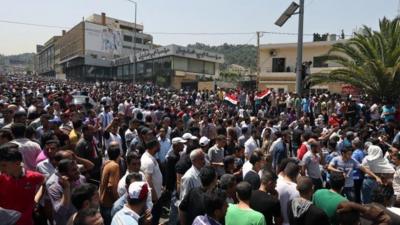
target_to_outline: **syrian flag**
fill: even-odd
[[[229,94],[227,93],[224,98],[224,100],[229,102],[230,103],[234,105],[237,105],[238,103],[237,96],[234,94]]]
[[[271,91],[269,89],[265,89],[264,91],[257,93],[255,97],[254,96],[254,100],[261,100],[265,98],[266,97],[271,94]]]

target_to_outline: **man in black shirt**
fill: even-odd
[[[275,224],[281,224],[282,220],[281,215],[280,202],[278,198],[278,194],[275,189],[276,185],[277,178],[276,174],[272,172],[267,170],[263,170],[261,178],[261,185],[259,189],[252,192],[252,195],[250,201],[250,207],[255,210],[263,214],[265,218],[266,225],[272,225],[274,220]]]
[[[262,152],[258,151],[256,151],[251,155],[249,160],[252,165],[252,170],[246,173],[245,178],[244,176],[244,181],[246,181],[251,184],[252,188],[252,190],[256,190],[260,187],[261,181],[260,183],[260,178],[258,174],[258,173],[263,167],[263,165],[265,161],[263,158],[264,157]]]
[[[313,193],[313,185],[312,180],[308,177],[301,177],[297,179],[297,189],[300,193],[300,197],[296,198],[288,202],[288,214],[289,220],[291,225],[313,225],[330,224],[328,217],[323,210],[313,205],[311,201]]]

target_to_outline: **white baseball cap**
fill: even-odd
[[[172,139],[172,144],[184,143],[188,142],[186,140],[180,137],[176,137]]]
[[[189,140],[197,140],[198,138],[190,133],[185,133],[182,137],[183,139],[187,140],[191,139]]]
[[[205,147],[203,146],[207,146],[210,142],[210,139],[204,136],[202,137],[201,137],[199,141],[199,145]]]
[[[149,189],[147,183],[142,181],[135,181],[129,185],[128,192],[129,198],[132,199],[143,200],[147,199],[148,193],[149,193]]]

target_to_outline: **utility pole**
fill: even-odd
[[[260,62],[260,37],[262,36],[262,32],[257,31],[256,33],[257,37],[257,50],[256,67],[256,89],[258,89],[259,83],[259,79],[261,67]]]
[[[303,45],[303,30],[304,10],[304,0],[299,0],[300,5],[299,6],[299,15],[298,30],[298,34],[297,53],[296,74],[296,93],[299,95],[303,94],[302,93],[302,69],[303,71],[302,65]]]
[[[134,23],[133,40],[133,53],[134,69],[132,83],[135,84],[136,82],[137,67],[136,50],[136,42],[137,24],[137,2],[132,0],[126,0],[134,4]]]

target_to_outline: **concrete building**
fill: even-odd
[[[213,79],[219,77],[219,65],[224,62],[224,55],[213,53],[201,50],[184,47],[176,45],[168,45],[170,46],[161,47],[147,51],[141,52],[137,57],[137,68],[135,80],[141,82],[152,82],[162,86],[168,87],[171,86],[177,89],[206,89],[210,90],[214,89],[214,84]],[[135,73],[135,69],[132,57],[123,58],[117,59],[115,63],[116,71],[116,78],[119,80],[132,80]]]
[[[297,43],[282,43],[278,44],[266,44],[260,46],[260,62],[259,66],[260,70],[260,75],[258,79],[258,89],[264,89],[266,88],[273,89],[280,92],[295,92],[296,75],[295,70],[296,72]],[[322,56],[328,53],[334,43],[345,41],[346,40],[338,40],[336,41],[330,41],[308,42],[304,43],[303,52],[303,62],[312,62],[309,72],[314,73],[335,69],[340,66],[330,61],[326,63],[322,60]],[[342,84],[334,83],[336,84],[330,84],[312,87],[315,91],[324,90],[328,90],[332,92],[339,93],[342,91]]]
[[[154,48],[152,35],[143,33],[143,25],[136,24],[108,17],[103,12],[101,15],[95,14],[78,24],[58,38],[49,40],[45,45],[38,47],[38,57],[37,74],[46,75],[51,67],[47,67],[39,60],[48,56],[46,49],[51,49],[51,55],[52,74],[63,74],[65,78],[70,79],[91,81],[102,80],[115,80],[130,81],[134,79],[138,81],[151,81],[164,86],[172,86],[178,88],[203,88],[202,84],[197,81],[210,80],[214,77],[219,75],[219,65],[225,61],[223,55],[174,45],[164,47]],[[137,66],[135,70],[135,60]]]
[[[34,69],[36,73],[46,76],[55,76],[55,71],[57,66],[58,71],[60,70],[58,64],[56,64],[56,61],[59,61],[59,58],[56,59],[55,50],[56,52],[56,44],[57,42],[60,38],[60,36],[54,36],[48,40],[44,45],[37,45],[36,50],[37,50],[37,54],[34,58],[34,65],[35,63]]]

